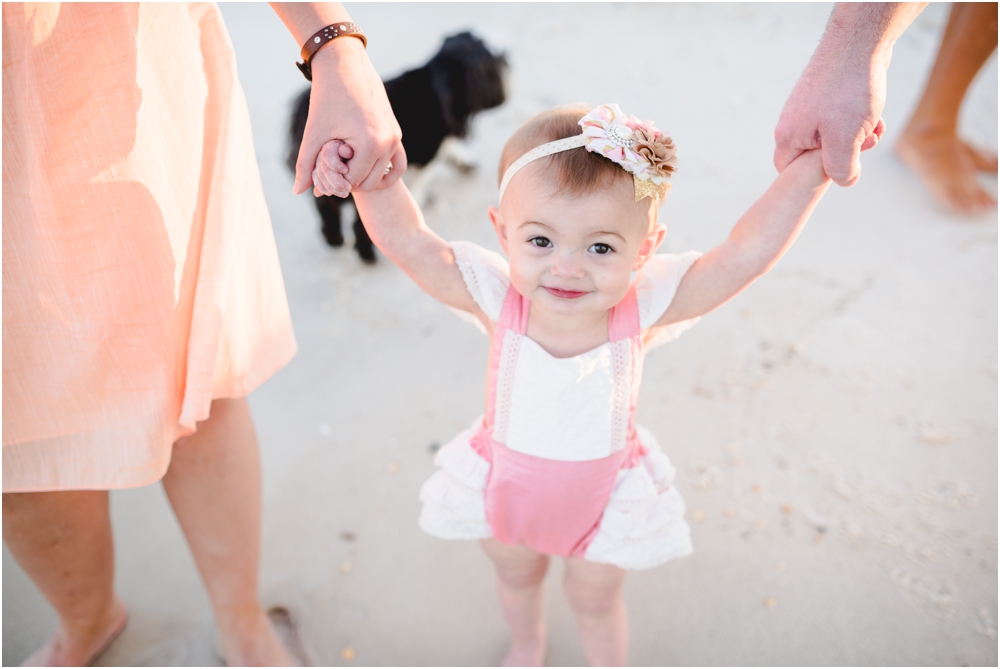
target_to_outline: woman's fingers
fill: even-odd
[[[295,181],[293,185],[293,194],[297,195],[305,192],[312,183],[312,175],[314,167],[316,163],[317,152],[315,148],[307,146],[305,139],[300,147],[296,167],[296,174]]]
[[[392,156],[391,161],[393,168],[389,173],[382,178],[376,189],[382,189],[392,185],[401,178],[407,167],[407,157],[401,144],[396,153]]]

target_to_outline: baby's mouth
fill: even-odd
[[[575,291],[549,287],[544,287],[549,293],[556,297],[563,299],[576,299],[588,293],[585,291]]]

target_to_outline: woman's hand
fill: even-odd
[[[355,37],[344,36],[332,40],[316,52],[310,62],[313,79],[309,114],[296,164],[295,194],[304,193],[314,182],[313,176],[321,149],[329,140],[340,140],[349,145],[353,152],[342,175],[351,186],[345,191],[338,180],[336,194],[357,190],[365,191],[388,186],[397,181],[406,167],[406,158],[401,142],[401,130],[394,116],[381,80],[375,71],[361,41]],[[340,3],[275,2],[270,5],[288,29],[296,43],[300,45],[325,26],[352,20]],[[322,191],[333,184],[325,183]],[[386,170],[391,160],[392,170]]]
[[[390,106],[382,82],[376,74],[360,40],[344,36],[335,40],[316,53],[311,62],[313,81],[309,113],[296,165],[296,179],[293,192],[298,194],[306,191],[310,185],[315,185],[312,175],[320,165],[317,159],[323,146],[331,140],[342,140],[352,152],[343,175],[352,190],[366,191],[391,185],[401,176],[406,167],[406,157],[401,142],[401,131]],[[392,169],[386,172],[391,160]]]

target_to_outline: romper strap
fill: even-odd
[[[609,319],[609,340],[614,341],[636,337],[641,333],[638,307],[634,285],[630,286],[626,295],[619,303],[610,310]]]
[[[530,301],[526,299],[516,291],[512,283],[508,288],[497,324],[499,326],[516,332],[522,335],[526,334],[527,325],[530,308]]]

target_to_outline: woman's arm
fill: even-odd
[[[806,223],[812,211],[831,182],[823,171],[821,151],[813,150],[802,154],[782,171],[771,186],[738,221],[727,240],[698,259],[685,274],[669,307],[655,325],[662,326],[700,316],[713,310],[734,297],[771,268],[790,247]]]
[[[296,179],[292,191],[297,194],[305,192],[312,183],[312,173],[321,147],[330,140],[341,139],[354,149],[354,155],[347,164],[346,177],[354,190],[369,190],[390,185],[401,176],[406,167],[406,157],[401,142],[401,130],[394,116],[381,80],[375,71],[360,40],[349,36],[332,40],[315,54],[311,62],[313,81],[310,110],[296,164]],[[328,25],[350,20],[350,16],[340,3],[270,3],[273,9],[286,26],[299,46],[315,33]],[[385,170],[391,159],[394,168],[386,175]]]
[[[417,205],[401,180],[389,187],[365,193],[355,192],[354,197],[359,215],[373,242],[382,252],[402,269],[427,293],[446,305],[472,313],[486,325],[490,321],[475,302],[466,286],[451,246],[428,228]]]

